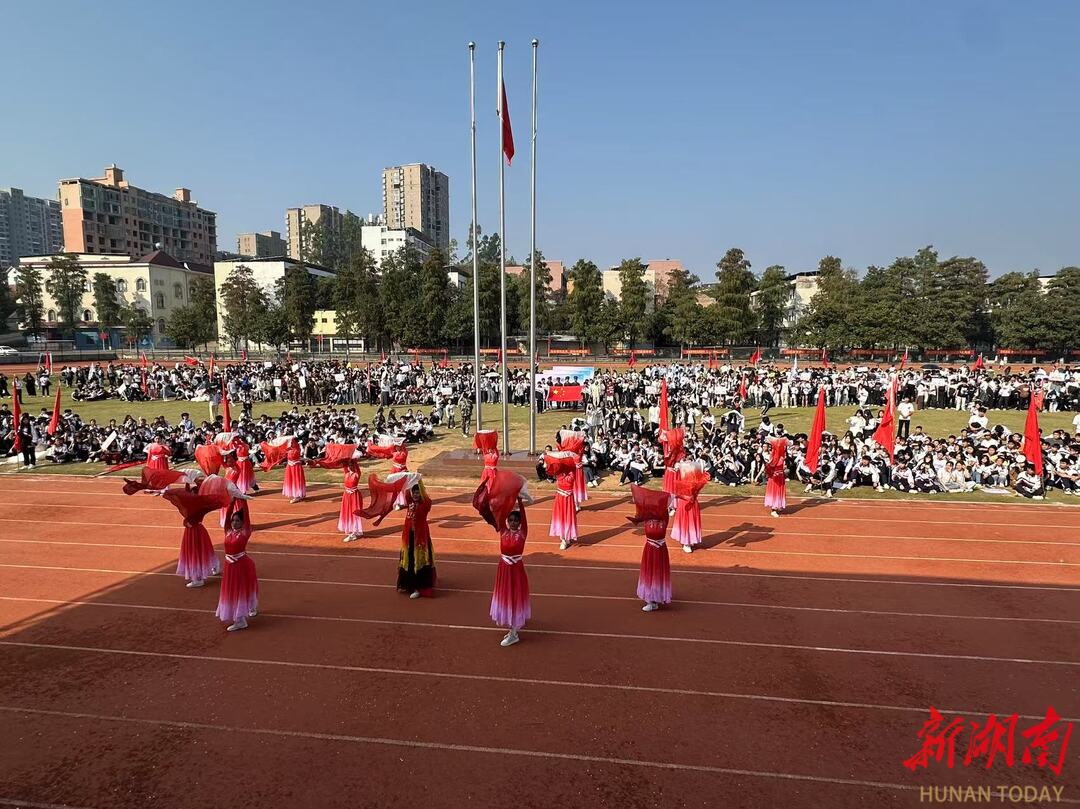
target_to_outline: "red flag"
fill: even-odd
[[[215,367],[215,358],[212,352],[208,366],[208,377],[212,377],[214,373]]]
[[[806,467],[812,472],[816,472],[818,468],[821,443],[826,421],[825,408],[825,391],[823,386],[819,388],[814,420],[808,441],[805,462]]]
[[[51,352],[46,352],[46,369],[50,375],[53,373],[53,364]]]
[[[709,357],[709,370],[713,370],[717,368],[718,364],[716,358],[715,350],[711,350]]]
[[[141,391],[145,396],[149,397],[149,386],[148,386],[146,370],[142,368],[141,373]]]
[[[635,350],[631,350],[629,357],[628,363],[628,367],[633,368],[637,361],[637,356]]]
[[[224,376],[222,374],[221,384],[223,423],[223,431],[227,432],[231,431],[231,420],[228,395],[226,383]]]
[[[497,355],[496,360],[497,364],[501,364],[503,360],[503,355],[501,347],[497,350]]]
[[[760,361],[762,357],[761,353],[760,348],[755,348],[755,350],[751,356],[749,360],[750,364],[755,366]]]
[[[196,358],[189,356],[185,356],[184,360],[187,365],[192,367],[200,365],[200,361]]]
[[[908,350],[906,347],[904,354],[899,365],[899,369],[903,370],[908,360]]]
[[[666,377],[662,381],[660,396],[659,407],[660,428],[663,432],[669,429],[669,414],[668,387]]]
[[[248,359],[248,350],[245,348],[242,353],[242,361],[247,363]]]
[[[52,414],[46,431],[49,436],[53,435],[58,431],[60,416],[60,409],[61,391],[62,389],[58,384]]]
[[[13,407],[13,431],[14,435],[13,442],[13,448],[15,452],[20,452],[22,448],[19,429],[21,418],[21,407],[18,394],[13,384],[12,389],[14,402]]]
[[[747,396],[747,380],[745,375],[742,375],[740,379],[740,384],[738,392],[738,396],[740,400],[745,400]]]
[[[821,357],[823,365],[827,370],[830,366],[827,351],[823,346]]]
[[[1023,453],[1028,462],[1034,465],[1036,475],[1043,476],[1043,458],[1038,418],[1036,398],[1033,394],[1030,398],[1024,432]]]
[[[448,351],[444,350],[442,359],[440,362],[440,368],[445,369],[449,367],[448,356]]]
[[[972,367],[972,370],[981,370],[984,366],[984,359],[982,354],[980,353],[976,361]]]
[[[140,359],[141,367],[144,369],[148,367],[148,360],[145,352],[140,352]]]
[[[499,111],[502,129],[503,151],[508,165],[512,163],[512,159],[515,153],[514,143],[505,87],[504,81],[501,86],[501,100]]]
[[[582,385],[564,385],[553,387],[549,390],[549,401],[554,402],[578,402],[582,400]]]
[[[1032,392],[1031,396],[1035,403],[1036,408],[1038,412],[1043,412],[1044,408],[1045,391],[1041,390],[1037,390]]]
[[[292,360],[291,355],[291,349],[287,349],[286,358],[286,362],[290,364],[291,364]]]
[[[898,381],[895,375],[887,388],[885,408],[879,425],[873,435],[874,441],[886,449],[891,463],[894,459],[895,447],[895,428],[894,424],[895,414],[895,401]]]

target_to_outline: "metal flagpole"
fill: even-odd
[[[529,455],[536,455],[536,319],[537,315],[536,296],[536,264],[537,260],[536,239],[536,164],[537,142],[537,69],[538,39],[532,39],[532,101],[531,124],[531,231],[530,254],[530,315],[529,358],[530,362],[529,383],[530,406],[529,413]]]
[[[500,220],[500,307],[501,329],[501,390],[503,421],[503,447],[505,455],[510,455],[507,368],[507,341],[505,247],[504,165],[504,128],[503,124],[505,112],[502,105],[503,91],[503,59],[505,42],[500,40],[498,44],[498,58],[497,62],[498,84],[499,142],[499,198]]]
[[[470,76],[470,99],[472,182],[472,230],[473,300],[474,330],[474,368],[475,428],[477,432],[482,429],[480,342],[479,301],[478,250],[477,228],[476,133],[475,96],[475,79],[474,60],[475,42],[469,42]]]

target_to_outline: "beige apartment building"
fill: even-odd
[[[255,257],[281,257],[287,255],[288,245],[279,232],[271,230],[269,231],[239,234],[237,238],[237,253],[242,256]]]
[[[566,290],[567,282],[567,272],[563,262],[554,260],[546,260],[543,262],[547,265],[550,275],[549,294],[555,295]],[[520,265],[507,265],[505,269],[508,275],[519,276],[526,275],[528,271],[527,267]]]
[[[384,216],[386,227],[391,230],[415,229],[431,245],[445,251],[449,248],[450,236],[449,209],[449,181],[446,175],[425,164],[417,163],[383,169],[382,188]]]
[[[114,165],[106,168],[104,177],[64,179],[58,182],[65,251],[82,254],[127,255],[134,259],[161,249],[180,262],[189,261],[208,265],[213,262],[217,248],[216,233],[216,214],[200,207],[191,198],[190,189],[178,188],[171,197],[132,186],[124,177],[123,170]]]
[[[286,209],[286,237],[288,249],[287,255],[291,258],[299,260],[310,253],[303,235],[304,227],[309,222],[313,225],[323,221],[325,229],[332,233],[340,232],[343,220],[343,216],[337,207],[321,204],[315,204]]]
[[[195,281],[201,278],[213,278],[213,269],[210,265],[181,262],[162,251],[156,251],[137,260],[127,255],[77,254],[76,259],[87,275],[76,329],[96,329],[98,321],[93,291],[93,277],[100,272],[108,275],[114,282],[119,302],[142,309],[153,321],[152,338],[155,346],[162,343],[167,322],[172,313],[191,302]],[[43,292],[46,329],[59,328],[59,308],[43,284]],[[41,271],[43,282],[49,278],[50,254],[20,258],[18,267],[33,267]]]

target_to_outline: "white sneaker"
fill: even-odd
[[[772,517],[779,517],[780,515],[777,510],[773,509],[770,513]]]
[[[683,552],[688,554],[693,552],[693,550],[692,546],[688,545],[684,545],[682,546]]]
[[[507,647],[511,646],[515,644],[520,640],[519,636],[514,632],[506,634],[499,644],[503,647]]]
[[[647,612],[656,611],[659,607],[658,603],[653,602],[648,602],[642,607],[642,611]]]
[[[189,588],[202,588],[205,584],[205,580],[195,580],[187,582],[186,587]]]
[[[569,543],[567,540],[563,539],[560,543],[560,550],[567,550],[569,547]]]
[[[1036,495],[1031,499],[1036,500],[1042,500],[1045,498],[1044,497],[1040,495]]]
[[[410,594],[409,598],[412,599],[417,599],[421,597],[421,593],[418,591],[414,591]]]
[[[804,491],[804,493],[809,493],[811,490],[812,486],[808,484],[805,488]]]

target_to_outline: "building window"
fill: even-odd
[[[158,329],[159,335],[163,335],[165,333],[166,323],[164,319],[158,319]]]
[[[116,290],[121,293],[126,292],[128,288],[126,280],[121,279],[116,281]]]
[[[85,309],[82,314],[82,318],[83,322],[90,322],[93,318],[93,312],[89,309]]]
[[[182,284],[178,283],[174,283],[174,296],[176,299],[183,300],[183,289]]]
[[[191,286],[190,286],[188,291],[189,299],[193,299],[195,297],[196,291],[195,286],[193,285]]]
[[[142,292],[146,292],[146,283],[145,279],[140,278],[136,280],[136,290]]]
[[[90,280],[84,280],[83,287],[83,292],[92,292],[92,284]]]
[[[47,322],[56,322],[56,311],[51,309],[47,313]]]
[[[156,292],[155,295],[155,304],[156,308],[161,309],[165,308],[165,295],[161,292]]]

